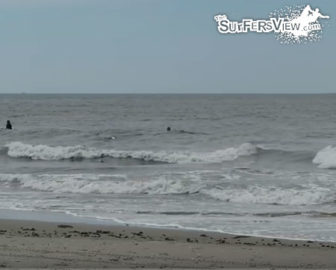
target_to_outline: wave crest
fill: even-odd
[[[201,187],[200,182],[198,177],[181,180],[175,179],[164,175],[157,177],[150,181],[146,180],[127,180],[127,175],[81,174],[65,174],[67,175],[57,174],[53,175],[49,174],[34,175],[26,174],[0,174],[0,183],[7,186],[25,188],[44,192],[65,193],[69,193],[88,194],[92,193],[103,194],[186,194],[198,192]]]
[[[328,169],[336,169],[336,147],[329,145],[318,152],[314,158],[312,162],[319,165],[318,166],[319,168]]]
[[[218,162],[234,160],[241,156],[249,156],[257,153],[257,147],[249,143],[245,143],[236,148],[234,147],[229,148],[212,152],[207,152],[203,153],[199,152],[175,151],[160,151],[156,152],[152,151],[126,151],[110,149],[102,149],[90,148],[82,145],[70,146],[59,146],[37,145],[25,144],[21,142],[12,142],[5,145],[8,149],[7,155],[13,158],[29,158],[35,160],[49,160],[82,159],[90,159],[108,157],[119,159],[124,159],[128,158],[149,161],[172,163],[186,163],[197,162],[218,163]]]
[[[237,203],[269,204],[292,205],[306,205],[326,203],[330,202],[332,197],[332,193],[329,188],[324,188],[317,186],[310,186],[309,188],[301,189],[292,189],[276,187],[271,187],[252,186],[244,189],[223,189],[213,188],[201,191],[205,194],[217,200],[230,202]]]
[[[229,187],[225,185],[220,185],[220,182],[209,184],[200,174],[194,173],[169,174],[169,173],[142,178],[129,179],[127,175],[121,174],[0,174],[0,186],[18,189],[26,189],[43,192],[49,192],[63,194],[67,193],[80,194],[138,194],[161,195],[170,195],[199,194],[199,196],[205,196],[213,199],[230,203],[254,204],[306,205],[332,203],[334,202],[334,195],[331,189],[313,184],[302,186],[295,188],[288,188],[272,186],[264,186],[256,185]]]

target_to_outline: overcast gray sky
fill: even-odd
[[[336,1],[332,0],[291,1],[269,0],[90,0],[0,0],[0,93],[190,93],[315,93],[328,92],[336,93],[335,81]],[[322,41],[301,45],[282,45],[275,38],[274,34],[219,35],[213,15],[226,13],[232,20],[246,18],[267,18],[270,12],[291,5],[310,4],[314,8],[318,7],[322,13],[332,17],[326,21]]]

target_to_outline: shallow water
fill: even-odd
[[[336,172],[336,149],[332,147],[336,133],[336,121],[334,116],[336,95],[0,95],[0,111],[4,127],[7,119],[11,120],[14,130],[1,129],[0,170],[0,204],[2,209],[39,210],[61,212],[79,216],[129,223],[215,230],[234,233],[307,239],[336,241]],[[169,132],[165,131],[168,125],[173,129]]]

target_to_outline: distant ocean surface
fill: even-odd
[[[336,114],[336,95],[24,95],[0,95],[0,208],[33,211],[63,212],[73,215],[130,224],[199,229],[232,233],[303,239],[336,241],[336,169]],[[11,120],[14,130],[4,129],[7,119]],[[169,125],[172,131],[165,131]]]

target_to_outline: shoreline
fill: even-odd
[[[126,223],[115,221],[111,219],[105,219],[101,218],[77,216],[69,213],[48,211],[24,210],[0,209],[0,220],[26,221],[48,223],[65,223],[81,225],[85,225],[108,226],[118,227],[129,226],[135,228],[141,228],[165,230],[198,232],[202,233],[231,235],[235,236],[236,235],[259,238],[272,239],[274,238],[283,240],[296,241],[309,241],[325,243],[334,244],[336,245],[336,241],[319,240],[313,239],[292,238],[280,236],[264,235],[256,235],[245,233],[239,233],[229,232],[217,230],[210,230],[198,228],[184,227],[180,226],[166,226],[151,224],[138,224]]]
[[[59,268],[69,267],[80,268],[101,268],[105,267],[114,268],[136,267],[157,268],[187,268],[256,267],[263,268],[267,267],[292,268],[336,268],[336,259],[334,255],[336,250],[336,243],[302,240],[291,240],[250,236],[191,230],[155,228],[135,226],[103,224],[91,224],[53,221],[53,222],[12,219],[6,219],[0,218],[0,267]]]

